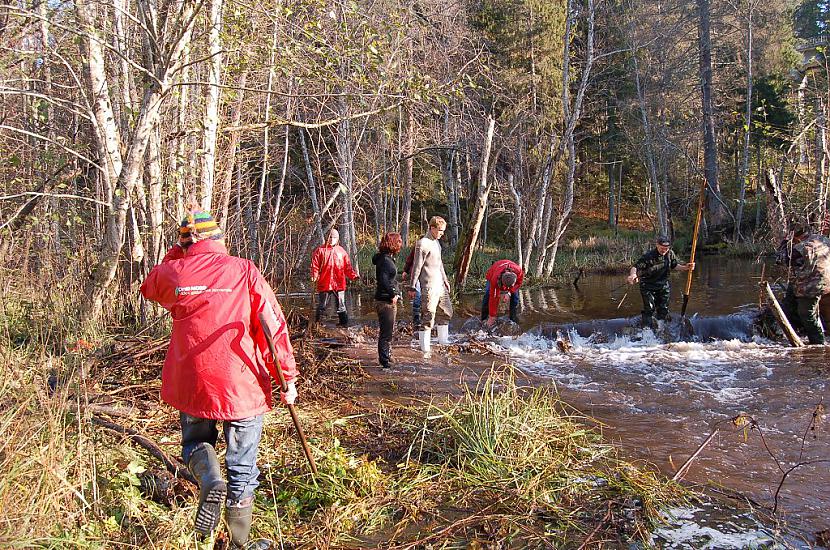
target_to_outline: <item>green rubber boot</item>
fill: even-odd
[[[272,548],[272,541],[265,539],[258,539],[253,541],[249,541],[253,514],[253,504],[244,507],[232,506],[227,507],[225,513],[225,519],[227,524],[230,541],[230,548],[236,550],[267,550]]]

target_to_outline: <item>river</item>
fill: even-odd
[[[801,462],[786,478],[778,494],[778,511],[790,529],[811,538],[816,532],[830,528],[830,439],[826,425],[810,430],[813,412],[820,403],[830,407],[828,348],[810,347],[797,350],[752,333],[750,320],[758,305],[761,264],[748,261],[705,257],[697,263],[688,309],[697,338],[705,341],[667,342],[664,335],[632,328],[627,321],[605,323],[596,321],[637,316],[642,303],[636,287],[622,286],[622,276],[586,275],[576,288],[566,283],[557,288],[522,290],[521,336],[492,338],[489,344],[510,355],[517,366],[554,383],[565,400],[603,423],[605,436],[620,443],[628,456],[646,459],[671,474],[706,438],[719,421],[722,429],[692,465],[685,479],[738,491],[765,505],[772,505],[784,472]],[[481,294],[463,295],[451,328],[456,338],[465,320],[479,311]],[[358,322],[375,320],[371,295],[355,293],[349,297],[351,316]],[[574,322],[584,330],[570,332],[572,347],[567,354],[559,351],[552,336],[559,327],[563,333]],[[673,276],[671,311],[677,316],[681,306],[685,272]],[[727,421],[741,413],[756,420],[758,428],[745,433]],[[408,318],[409,308],[404,306],[399,315]]]

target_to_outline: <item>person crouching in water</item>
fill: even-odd
[[[788,239],[781,242],[775,262],[787,266],[789,279],[784,300],[781,304],[788,319],[796,330],[803,327],[811,345],[825,344],[825,338],[819,311],[819,304],[823,296],[830,293],[830,239],[819,234],[811,233],[806,227],[793,224],[795,228]]]
[[[626,280],[630,284],[639,283],[643,303],[642,318],[643,327],[655,328],[656,324],[654,317],[659,320],[669,320],[670,274],[672,270],[687,271],[694,270],[695,262],[683,264],[678,262],[677,257],[671,249],[671,241],[666,237],[661,235],[656,240],[656,247],[646,253],[637,260],[631,268]]]
[[[376,308],[379,323],[378,358],[381,367],[389,369],[392,365],[392,341],[396,318],[397,303],[400,296],[397,280],[397,269],[395,263],[395,256],[400,252],[402,245],[402,239],[399,233],[387,233],[382,239],[379,246],[379,251],[373,256],[372,261],[376,268],[376,288],[375,292]]]
[[[194,529],[203,536],[211,535],[219,523],[223,505],[232,549],[268,548],[270,541],[249,542],[255,490],[258,484],[257,452],[263,429],[263,415],[272,408],[271,379],[278,379],[276,368],[281,368],[289,390],[280,396],[284,403],[293,404],[297,396],[295,380],[298,375],[285,317],[270,286],[251,261],[229,255],[223,240],[223,233],[209,213],[192,206],[186,219],[181,222],[179,240],[168,252],[161,263],[152,269],[140,289],[145,298],[158,303],[170,312],[173,319],[170,343],[162,370],[161,399],[180,412],[182,439],[182,459],[199,484],[199,498]],[[225,434],[227,482],[223,479],[215,448],[218,436],[217,424],[220,420]],[[273,335],[277,357],[272,357],[258,318],[259,313],[264,314]]]
[[[426,358],[431,357],[431,347],[430,343],[432,326],[437,322],[438,343],[443,345],[449,343],[448,335],[449,321],[454,313],[450,297],[450,286],[443,264],[439,239],[445,234],[446,222],[441,216],[433,216],[429,222],[429,229],[425,236],[417,241],[412,268],[408,284],[410,299],[415,299],[418,282],[422,293],[421,313],[422,317],[422,330],[418,332],[420,348]]]
[[[493,327],[498,313],[499,301],[509,301],[509,319],[518,325],[518,313],[519,299],[518,290],[522,284],[524,275],[520,265],[505,259],[494,262],[485,275],[486,280],[481,311],[481,320],[486,322],[487,327]]]

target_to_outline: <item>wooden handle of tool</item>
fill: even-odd
[[[693,233],[693,237],[689,263],[694,263],[696,250],[704,203],[706,187],[706,181],[703,177],[701,184],[699,196],[699,200],[694,229]],[[689,296],[692,282],[693,271],[689,270],[684,294]]]
[[[277,360],[276,350],[273,341],[273,336],[266,322],[264,312],[260,312],[257,316],[266,339],[267,344],[275,365],[275,369],[281,388],[282,392],[287,392],[288,386],[286,381],[282,372],[281,366]],[[286,404],[288,409],[302,446],[305,455],[310,465],[313,474],[317,476],[317,467],[294,407],[292,404]]]

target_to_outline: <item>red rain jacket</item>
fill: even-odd
[[[172,313],[173,325],[170,343],[162,372],[161,396],[164,401],[179,410],[195,417],[222,420],[235,420],[260,415],[271,409],[272,401],[271,378],[278,379],[265,337],[259,323],[258,314],[264,310],[274,338],[277,360],[287,381],[293,381],[298,374],[285,318],[271,288],[251,261],[229,255],[221,241],[203,240],[193,244],[185,251],[176,244],[166,255],[162,263],[153,268],[141,287],[142,294],[149,300],[157,302]]]
[[[519,265],[509,260],[498,260],[487,270],[485,277],[490,284],[488,304],[489,310],[489,316],[496,317],[498,313],[499,295],[502,292],[508,292],[512,293],[518,290],[522,283],[524,275],[523,271]],[[508,268],[517,275],[516,283],[512,286],[508,288],[499,288],[499,279],[502,273]]]
[[[311,270],[311,279],[317,279],[317,292],[336,291],[346,290],[346,279],[356,280],[358,276],[353,269],[347,252],[340,245],[330,246],[326,244],[317,248],[312,255]]]

